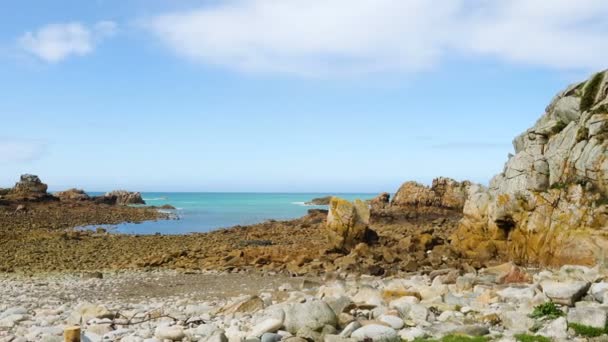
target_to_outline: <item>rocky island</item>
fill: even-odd
[[[368,203],[332,198],[327,199],[328,210],[311,209],[305,217],[288,221],[272,221],[203,233],[175,236],[110,234],[104,231],[73,230],[74,226],[163,218],[154,208],[126,206],[141,201],[141,195],[115,191],[95,198],[76,188],[52,195],[37,177],[25,174],[13,189],[0,190],[0,341],[64,341],[74,328],[83,341],[240,341],[256,342],[455,341],[593,341],[607,338],[608,271],[605,266],[608,243],[608,90],[606,72],[599,72],[586,81],[571,86],[557,95],[536,124],[514,140],[515,155],[510,156],[503,170],[487,186],[440,177],[429,186],[406,181],[392,197],[384,192]]]

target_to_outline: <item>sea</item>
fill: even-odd
[[[349,200],[360,199],[364,200],[373,198],[378,194],[360,193],[220,193],[198,192],[194,193],[178,192],[143,192],[142,196],[147,205],[160,206],[168,204],[176,208],[176,210],[166,210],[173,218],[169,220],[148,221],[139,223],[126,223],[115,225],[96,226],[82,227],[88,229],[103,227],[112,232],[132,234],[185,234],[197,232],[205,232],[237,225],[247,225],[259,223],[272,219],[277,220],[286,220],[300,217],[306,214],[309,209],[315,208],[326,209],[327,206],[305,205],[314,198],[329,196],[337,196]],[[103,193],[90,193],[90,195],[100,195]]]

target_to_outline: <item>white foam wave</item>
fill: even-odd
[[[302,206],[309,207],[321,207],[324,205],[311,204],[313,203],[307,202],[291,202],[291,204]]]

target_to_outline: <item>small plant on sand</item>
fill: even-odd
[[[548,303],[541,304],[535,307],[533,311],[528,317],[535,318],[543,318],[554,319],[560,317],[564,315],[564,313],[555,303],[551,302],[546,302]]]
[[[568,326],[570,329],[574,330],[576,334],[581,336],[588,337],[595,337],[600,336],[606,333],[608,329],[604,328],[598,328],[584,325],[575,323],[569,323]]]
[[[551,342],[551,339],[548,338],[543,336],[526,334],[518,334],[514,336],[517,342]]]

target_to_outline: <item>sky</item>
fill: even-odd
[[[514,137],[532,125],[556,93],[568,85],[607,67],[608,3],[604,0],[434,0],[89,0],[8,0],[0,2],[0,187],[11,187],[22,173],[35,173],[54,190],[76,187],[96,192],[120,188],[142,191],[365,192],[395,191],[403,181],[414,180],[428,184],[437,175],[486,183],[504,167]]]

